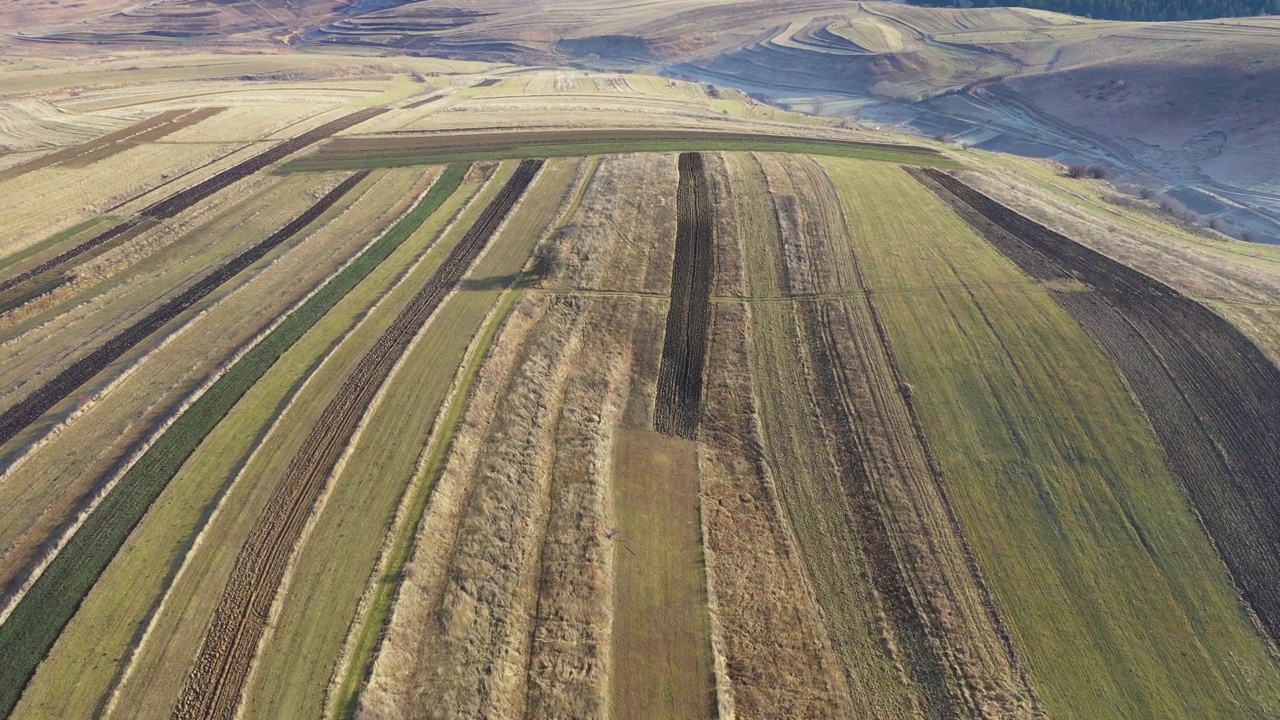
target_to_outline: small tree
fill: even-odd
[[[554,238],[536,247],[534,251],[529,271],[530,278],[535,280],[542,281],[559,274],[563,267],[563,260],[558,242]]]

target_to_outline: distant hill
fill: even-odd
[[[979,1],[967,4],[972,7],[993,6],[1025,7],[1099,19],[1141,21],[1173,21],[1266,15],[1280,15],[1280,0],[1012,0]],[[962,4],[953,0],[909,0],[911,4],[935,7],[956,7]]]

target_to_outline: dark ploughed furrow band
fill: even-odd
[[[161,219],[170,218],[235,182],[256,172],[263,168],[334,134],[386,112],[386,108],[375,107],[356,111],[331,121],[274,146],[215,175],[193,186],[144,208],[139,214],[144,218]]]
[[[7,291],[64,265],[70,261],[120,237],[130,230],[140,225],[141,221],[136,218],[129,218],[82,243],[54,257],[0,282],[0,293]]]
[[[942,198],[1008,258],[1034,279],[1072,279],[1087,285],[1087,291],[1051,291],[1056,300],[1070,312],[1119,367],[1151,421],[1173,473],[1179,478],[1238,586],[1271,637],[1280,639],[1280,594],[1274,578],[1280,577],[1280,426],[1280,371],[1236,328],[1211,310],[1161,283],[1018,214],[943,172],[912,170],[913,175]]]
[[[226,187],[289,155],[328,137],[333,134],[385,112],[385,108],[370,108],[351,113],[277,145],[214,175],[198,184],[155,203],[138,213],[143,219],[158,220],[170,218]],[[130,218],[53,258],[0,282],[1,293],[53,270],[119,237],[142,222],[137,218]]]
[[[672,275],[671,299],[659,372],[653,428],[661,433],[691,439],[695,439],[700,418],[704,362],[710,314],[710,297],[713,269],[713,234],[710,192],[702,155],[697,153],[684,153],[679,156],[679,175],[676,244]]]
[[[331,207],[369,173],[365,171],[352,175],[284,227],[223,265],[131,326],[125,329],[42,385],[25,398],[0,414],[0,444],[6,443],[86,382],[143,340],[303,229]]]
[[[273,494],[237,556],[236,563],[205,634],[201,648],[173,713],[175,720],[234,717],[262,634],[294,548],[329,476],[392,369],[446,296],[455,288],[542,167],[542,160],[525,160],[426,283],[348,375],[280,479]]]

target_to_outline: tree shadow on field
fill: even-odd
[[[534,279],[526,273],[518,272],[501,275],[494,275],[483,277],[468,277],[461,280],[459,284],[459,289],[465,291],[479,291],[500,290],[528,284]]]

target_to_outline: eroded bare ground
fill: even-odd
[[[819,429],[839,490],[826,522],[847,526],[840,555],[861,560],[867,588],[863,608],[843,606],[854,598],[823,577],[828,566],[811,554],[832,539],[802,538],[801,545],[837,650],[856,633],[841,633],[862,612],[862,622],[872,624],[871,636],[884,634],[884,663],[897,668],[910,688],[907,703],[928,716],[1028,716],[1039,712],[993,601],[983,585],[962,530],[948,503],[943,477],[931,461],[929,449],[866,290],[834,187],[810,158],[766,156],[764,166],[774,201],[779,289],[796,295],[841,296],[794,303],[794,331],[805,356],[808,389],[817,413],[810,421]],[[857,688],[858,656],[852,644],[843,654],[850,683]],[[788,514],[800,511],[806,500],[784,489],[781,495]],[[769,367],[760,367],[755,382],[767,386]],[[773,462],[785,469],[787,457],[779,453]],[[798,530],[805,524],[792,514],[791,521]]]
[[[1216,314],[1169,287],[1022,216],[945,173],[912,173],[1030,276],[1039,280],[1073,279],[1088,286],[1086,291],[1053,292],[1055,298],[1073,315],[1119,367],[1150,419],[1169,461],[1247,601],[1272,639],[1280,635],[1280,597],[1273,582],[1280,570],[1280,490],[1280,439],[1273,430],[1280,425],[1280,372],[1245,336]]]

